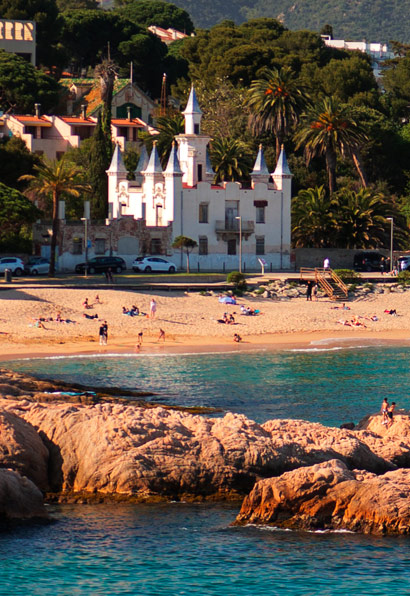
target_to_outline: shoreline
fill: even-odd
[[[130,341],[128,337],[117,337],[110,340],[108,346],[101,346],[95,341],[87,341],[83,340],[59,342],[46,341],[33,345],[31,349],[27,349],[27,344],[20,343],[5,345],[0,345],[0,362],[6,362],[11,360],[74,357],[112,356],[123,354],[141,356],[182,354],[225,353],[245,353],[251,351],[268,351],[317,349],[322,350],[350,348],[358,347],[395,346],[410,346],[410,334],[408,330],[381,331],[349,330],[344,331],[330,330],[283,333],[268,333],[260,335],[248,335],[241,343],[237,344],[224,337],[216,337],[206,338],[199,336],[185,337],[187,336],[176,337],[172,340],[162,343],[152,340],[145,341],[140,350],[135,349],[135,341]]]

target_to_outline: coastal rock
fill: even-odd
[[[382,417],[380,414],[376,415],[369,415],[359,422],[356,433],[360,441],[368,445],[372,452],[400,467],[410,468],[410,415],[405,413],[395,414],[393,424],[388,427],[382,424]]]
[[[268,420],[261,427],[271,435],[273,443],[272,447],[276,450],[278,459],[276,463],[276,469],[279,473],[302,466],[307,466],[333,459],[338,459],[344,462],[351,468],[364,469],[376,473],[382,473],[396,467],[379,455],[372,452],[371,448],[357,436],[355,432],[344,429],[330,428],[317,423],[313,423],[301,420],[283,419]]]
[[[108,403],[89,406],[66,404],[41,404],[24,401],[0,401],[0,409],[22,418],[38,430],[49,452],[49,485],[54,492],[117,494],[150,498],[154,495],[176,498],[190,496],[211,497],[234,497],[248,492],[259,478],[278,475],[288,470],[332,459],[336,457],[350,466],[376,472],[382,472],[395,467],[376,455],[352,433],[302,421],[276,420],[260,425],[239,414],[228,413],[222,418],[207,418],[178,411],[166,410],[160,407],[149,409]]]
[[[249,495],[244,500],[235,524],[268,524],[283,528],[317,530],[341,529],[366,533],[384,534],[389,533],[410,534],[410,503],[408,497],[410,482],[410,471],[401,469],[378,476],[349,470],[341,461],[333,460],[325,463],[288,472],[279,477],[259,481]]]
[[[36,430],[27,422],[20,417],[10,412],[4,411],[0,411],[0,468],[10,468],[29,478],[42,490],[47,490],[48,486],[48,451]]]
[[[43,501],[42,493],[28,478],[20,476],[16,471],[0,468],[0,528],[6,525],[7,521],[14,520],[26,520],[35,518],[48,519],[48,515],[44,506]]]

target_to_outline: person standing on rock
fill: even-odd
[[[387,413],[388,419],[387,428],[391,428],[389,427],[392,426],[393,422],[394,411],[397,403],[393,402],[392,403],[388,408]]]
[[[382,424],[384,425],[388,424],[388,423],[390,419],[388,415],[389,405],[387,398],[384,398],[381,408],[382,419],[383,417]]]

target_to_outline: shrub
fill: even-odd
[[[366,282],[363,287],[372,290],[374,289],[374,285],[372,283],[368,282]]]
[[[296,281],[291,280],[286,284],[290,287],[288,288],[295,288],[299,286],[299,283]]]
[[[228,274],[227,278],[227,282],[233,284],[234,286],[234,293],[239,296],[238,291],[241,292],[246,291],[247,287],[247,284],[246,279],[244,274],[239,272],[240,271],[233,271]]]
[[[358,286],[358,284],[357,283],[353,283],[349,285],[348,291],[354,293],[356,290]]]
[[[335,269],[334,271],[342,280],[342,281],[346,283],[353,282],[353,280],[361,278],[360,277],[360,276],[356,271],[349,269]]]
[[[397,275],[397,282],[402,285],[410,285],[410,271],[406,270],[402,271]]]

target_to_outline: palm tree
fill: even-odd
[[[215,177],[214,182],[217,183],[221,181],[242,181],[248,178],[252,167],[252,160],[249,153],[249,147],[242,141],[226,138],[214,138],[210,145],[210,157],[213,168],[215,172]]]
[[[262,78],[252,81],[246,102],[251,111],[250,124],[253,131],[258,134],[268,131],[274,132],[276,136],[276,155],[278,156],[285,137],[293,126],[297,124],[300,115],[308,101],[307,93],[294,72],[290,67],[285,66],[278,69],[265,69]]]
[[[65,194],[75,197],[80,196],[80,192],[89,190],[89,186],[83,182],[80,178],[82,172],[79,167],[65,160],[65,156],[60,160],[51,161],[45,158],[39,165],[34,166],[37,175],[24,175],[19,180],[29,180],[28,193],[43,199],[52,196],[52,232],[49,277],[54,277],[55,273],[55,254],[57,242],[59,224],[58,213],[58,206],[60,198]]]
[[[381,193],[377,193],[362,188],[358,192],[348,189],[341,189],[335,197],[339,204],[339,238],[338,245],[347,248],[364,248],[373,249],[388,245],[390,238],[390,221],[386,218],[393,217],[395,224],[395,243],[399,246],[406,246],[409,234],[405,219],[401,213],[399,208],[392,198],[388,198]]]
[[[322,186],[299,191],[298,195],[292,199],[292,242],[297,247],[307,247],[322,248],[334,246],[335,233],[337,233],[338,225],[336,214],[338,207],[337,201],[328,196],[323,186]]]
[[[184,117],[181,112],[174,112],[164,116],[158,117],[155,122],[155,126],[158,131],[158,135],[153,135],[149,133],[140,133],[141,139],[149,153],[152,152],[153,142],[157,140],[157,148],[161,162],[163,167],[165,167],[172,147],[172,144],[176,136],[184,132]]]
[[[345,157],[350,157],[354,162],[359,174],[363,187],[367,186],[366,179],[360,160],[359,148],[367,139],[363,129],[354,119],[348,106],[340,104],[333,97],[326,97],[317,104],[309,109],[303,117],[299,128],[295,135],[296,149],[303,146],[308,164],[313,157],[323,155],[325,159],[328,176],[329,191],[332,195],[336,190],[336,167],[338,150]]]

